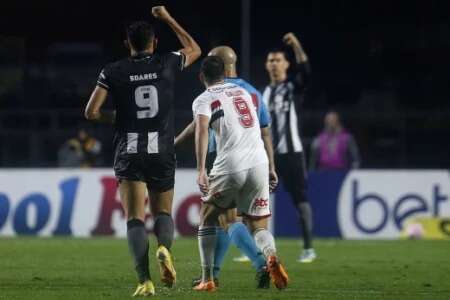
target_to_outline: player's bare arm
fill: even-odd
[[[109,112],[101,111],[102,106],[106,100],[108,94],[107,90],[97,85],[92,93],[87,105],[85,109],[85,113],[84,114],[86,119],[106,123],[114,123],[115,119],[115,112]]]
[[[295,35],[294,33],[291,32],[287,33],[283,36],[283,41],[287,46],[291,47],[295,55],[296,62],[297,64],[304,63],[308,61],[308,58],[299,40]]]
[[[195,133],[195,121],[193,121],[187,126],[186,126],[180,134],[176,136],[174,144],[176,146],[178,146],[186,140],[192,137]]]
[[[208,131],[209,121],[209,117],[202,115],[197,115],[195,122],[195,146],[197,163],[198,177],[197,182],[202,193],[206,194],[208,191],[208,186],[209,186],[207,173],[206,170],[206,158],[208,146],[208,138],[209,136]]]
[[[164,6],[156,6],[152,8],[152,13],[155,18],[159,19],[164,22],[174,31],[183,47],[180,51],[186,56],[185,67],[189,66],[199,58],[201,54],[201,50],[199,46],[196,41],[192,38],[190,34],[180,26],[176,20],[172,17]]]
[[[278,182],[278,177],[275,170],[275,168],[273,146],[269,127],[263,127],[265,128],[261,128],[261,135],[264,145],[268,157],[269,163],[269,179],[270,189],[271,193],[277,186]]]

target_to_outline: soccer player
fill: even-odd
[[[193,107],[195,126],[195,144],[198,174],[197,182],[201,191],[204,195],[200,214],[201,220],[198,233],[199,246],[202,269],[202,281],[193,289],[199,291],[214,291],[216,287],[213,278],[214,253],[216,247],[218,218],[220,214],[232,207],[237,207],[238,213],[244,217],[244,221],[254,236],[255,242],[266,258],[268,270],[271,278],[277,288],[282,289],[287,286],[288,277],[277,255],[274,238],[267,228],[270,215],[269,202],[269,189],[276,187],[276,176],[269,168],[268,157],[262,140],[257,113],[250,94],[237,84],[225,82],[224,73],[225,66],[223,60],[217,56],[209,56],[202,61],[200,77],[207,89],[194,100]],[[208,145],[209,127],[213,128],[217,146],[217,155],[208,179],[206,169],[206,157]]]
[[[285,51],[278,49],[269,52],[266,61],[266,69],[270,78],[270,83],[263,92],[263,99],[269,110],[272,120],[271,128],[274,147],[276,170],[290,195],[299,214],[304,244],[304,250],[297,261],[304,263],[311,262],[317,257],[312,244],[312,211],[306,195],[306,171],[304,154],[298,128],[298,115],[297,110],[301,103],[310,71],[308,58],[299,41],[293,33],[287,33],[283,38],[284,43],[293,49],[295,56],[296,63],[293,68],[294,72],[292,76],[288,76],[289,63]]]
[[[145,218],[145,208],[146,188],[151,201],[151,210],[154,217],[154,231],[158,241],[157,258],[159,262],[162,283],[170,287],[176,282],[176,275],[170,251],[173,239],[174,226],[171,214],[173,195],[175,166],[173,110],[175,75],[194,62],[201,55],[201,50],[195,41],[175,20],[162,5],[151,8],[154,17],[166,23],[174,31],[183,47],[179,52],[160,54],[155,53],[157,40],[151,25],[146,22],[135,22],[128,26],[126,44],[130,51],[130,57],[107,65],[102,71],[85,111],[86,119],[93,120],[115,121],[114,148],[115,146],[114,171],[119,183],[120,196],[127,218],[127,237],[130,252],[134,260],[139,283],[133,296],[146,296],[155,294],[154,287],[150,277],[148,257],[149,242],[144,222]],[[112,96],[116,112],[115,117],[100,110],[108,95]]]
[[[269,288],[270,284],[270,277],[267,271],[266,262],[262,254],[256,246],[254,241],[247,228],[241,221],[237,219],[236,209],[232,208],[218,218],[222,226],[217,226],[217,240],[214,259],[213,277],[216,284],[218,286],[220,270],[231,241],[235,245],[252,261],[252,264],[256,270],[256,288]],[[231,48],[227,46],[219,46],[211,50],[208,55],[218,56],[224,61],[225,71],[225,77],[224,81],[228,83],[233,83],[247,90],[252,97],[253,103],[257,109],[257,113],[261,129],[261,135],[268,155],[269,163],[269,167],[273,174],[274,180],[277,180],[276,174],[274,170],[274,165],[272,144],[269,131],[270,117],[264,104],[260,93],[246,81],[237,77],[236,67],[237,57],[235,51]],[[213,163],[216,156],[216,146],[213,129],[209,129],[209,139],[207,161],[206,166],[208,173],[212,168]],[[175,139],[176,146],[194,135],[195,127],[195,122],[191,122]],[[198,285],[201,281],[201,277],[193,280],[193,286]],[[222,227],[227,228],[226,232]]]

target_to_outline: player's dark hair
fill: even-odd
[[[146,49],[151,41],[154,39],[155,35],[153,26],[147,22],[143,21],[135,21],[130,24],[126,27],[126,31],[127,37],[133,48],[137,51],[142,51]]]
[[[289,56],[287,50],[282,47],[275,47],[268,51],[267,55],[275,53],[282,53],[287,61],[288,59],[289,61]]]
[[[213,83],[222,80],[225,76],[224,71],[225,73],[225,68],[223,60],[218,56],[207,56],[207,57],[203,59],[200,69],[200,70],[204,77],[204,80],[208,83]]]

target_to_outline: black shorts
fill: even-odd
[[[307,183],[307,173],[305,165],[305,158],[303,152],[296,152],[292,153],[280,154],[275,154],[275,161],[276,171],[278,175],[283,181],[285,187],[287,191],[291,194],[294,204],[307,201],[306,193]]]
[[[146,183],[151,191],[160,192],[164,192],[174,188],[175,178],[176,159],[175,154],[154,154],[141,153],[137,154],[120,154],[115,156],[114,167],[115,175],[119,180],[141,181]]]

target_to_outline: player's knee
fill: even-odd
[[[230,224],[234,223],[238,221],[237,218],[237,214],[235,209],[229,209],[225,214],[225,219],[228,224]]]
[[[256,231],[260,230],[269,228],[268,227],[268,218],[270,217],[262,217],[254,218],[247,216],[246,216],[242,219],[244,219],[244,222],[252,233],[253,235]]]
[[[301,208],[300,208],[302,203],[307,203],[307,194],[306,189],[302,188],[296,188],[292,193],[293,200],[296,206],[300,213],[301,213]]]
[[[219,209],[213,205],[208,203],[203,203],[200,212],[200,221],[201,225],[208,225],[212,226],[218,224],[218,220],[220,213]]]

